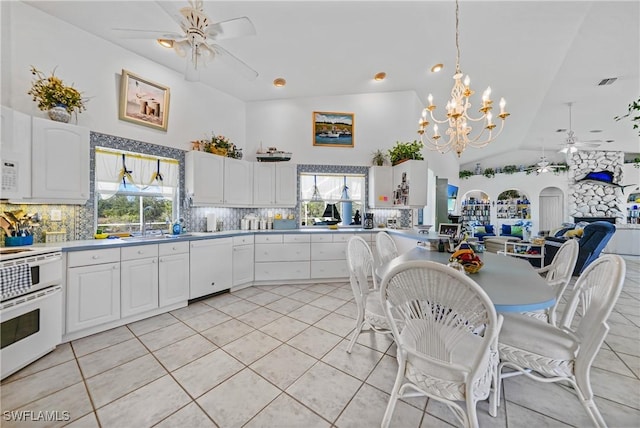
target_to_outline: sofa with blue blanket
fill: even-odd
[[[475,225],[477,226],[473,226],[473,237],[479,238],[478,239],[478,241],[483,242],[485,237],[496,236],[493,225]]]
[[[545,238],[545,265],[550,264],[559,248],[568,239],[579,239],[579,251],[578,258],[573,273],[574,277],[578,275],[591,263],[598,258],[601,252],[605,247],[615,232],[616,229],[614,224],[604,221],[596,221],[591,223],[587,223],[584,227],[578,223],[574,227],[566,226],[552,236]],[[561,236],[556,236],[561,233]]]
[[[524,232],[528,229],[530,229],[532,224],[531,221],[525,220],[520,220],[513,224],[502,224],[501,229],[500,236],[511,237],[520,238],[518,239],[523,239]]]

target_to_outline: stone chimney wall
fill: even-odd
[[[579,151],[572,154],[568,161],[569,169],[569,213],[571,217],[603,217],[616,218],[616,223],[625,223],[625,214],[620,207],[624,207],[624,196],[621,188],[614,186],[592,182],[577,182],[591,172],[608,171],[613,172],[613,183],[618,184],[622,182],[622,165],[624,161],[624,152],[602,151]]]

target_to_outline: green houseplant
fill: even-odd
[[[388,157],[388,155],[383,151],[379,149],[375,151],[374,151],[372,155],[372,165],[381,166],[383,166],[386,161],[387,161]]]
[[[460,170],[459,173],[459,178],[462,179],[467,179],[475,174],[473,173],[475,172],[468,170]]]
[[[483,171],[483,175],[488,178],[491,178],[495,176],[495,170],[492,168],[487,168]]]
[[[392,165],[395,165],[403,161],[412,159],[415,160],[424,160],[421,151],[424,146],[423,143],[416,140],[412,142],[403,142],[397,141],[394,147],[388,150],[389,155]]]
[[[627,114],[620,116],[613,117],[617,121],[618,121],[631,116],[631,120],[633,123],[633,129],[640,129],[640,98],[637,100],[633,101],[628,105],[627,110]],[[639,133],[640,136],[640,130]]]
[[[55,68],[49,77],[31,65],[31,73],[34,77],[31,88],[27,93],[33,97],[33,101],[37,102],[39,110],[48,111],[55,107],[62,107],[70,114],[76,111],[79,113],[87,109],[81,93],[72,86],[66,86],[61,79],[55,76]]]
[[[506,174],[512,174],[518,172],[518,167],[515,165],[506,165],[502,168],[502,172]]]

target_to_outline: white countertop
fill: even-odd
[[[217,239],[252,234],[315,234],[324,233],[339,234],[376,233],[380,231],[386,231],[391,234],[405,236],[414,239],[426,241],[433,237],[429,235],[420,233],[413,229],[390,229],[380,228],[368,229],[348,227],[340,228],[334,230],[323,227],[321,228],[305,228],[285,230],[229,230],[217,232],[189,232],[175,237],[139,238],[134,237],[128,238],[102,239],[80,240],[76,241],[58,242],[50,244],[34,244],[34,247],[41,247],[45,248],[52,247],[61,248],[63,252],[110,248],[139,245],[147,245],[163,243],[209,239]],[[436,239],[438,235],[433,235]]]

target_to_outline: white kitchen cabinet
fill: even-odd
[[[230,288],[232,284],[232,253],[233,245],[232,238],[220,238],[222,239],[196,240],[190,242],[190,289],[189,298],[193,299]]]
[[[82,251],[69,253],[67,261],[66,310],[66,334],[118,320],[120,316],[121,293],[120,258],[120,249],[113,249]]]
[[[233,237],[233,281],[232,285],[235,287],[253,282],[254,278],[254,242],[253,235],[245,235],[241,236]]]
[[[257,235],[255,238],[255,281],[261,281],[310,279],[310,238],[308,234],[270,234],[268,235]]]
[[[35,117],[32,120],[32,181],[31,198],[35,201],[49,201],[61,203],[85,204],[89,196],[89,155],[90,145],[88,128]]]
[[[265,207],[295,207],[297,200],[297,165],[286,162],[257,162],[253,164],[254,175],[253,196],[253,205]]]
[[[224,157],[224,205],[232,207],[236,207],[251,206],[253,199],[253,168],[251,162]]]
[[[2,198],[17,200],[31,197],[31,116],[22,113],[1,105],[0,114],[1,123],[0,128],[1,133],[0,156],[2,160],[2,184],[1,188]]]
[[[159,306],[163,307],[182,302],[188,301],[189,297],[189,278],[190,274],[189,261],[189,242],[176,242],[176,243],[159,244],[159,262],[158,266],[159,278],[158,282],[159,294]]]
[[[158,299],[158,257],[153,257],[144,259],[124,261],[121,264],[121,316],[122,318],[152,310],[159,306]]]
[[[222,205],[224,201],[224,157],[198,151],[190,151],[185,154],[185,191],[194,206]]]
[[[369,190],[368,194],[369,198],[369,207],[374,208],[386,208],[393,207],[393,168],[390,166],[371,166],[369,169]]]
[[[125,318],[132,315],[149,311],[158,307],[158,245],[141,245],[121,248],[121,317]]]
[[[394,206],[399,207],[422,207],[426,205],[427,201],[427,179],[428,175],[427,162],[423,160],[409,160],[393,167],[393,190],[397,193],[399,189],[402,193],[398,201],[394,198]]]

